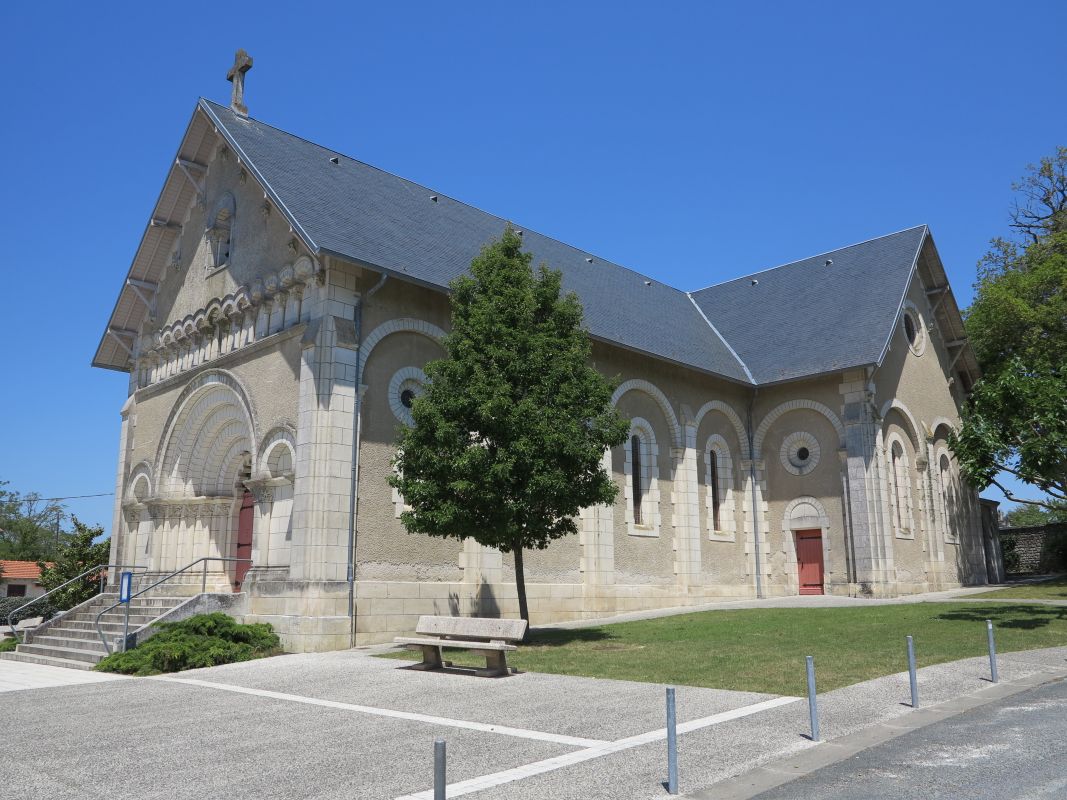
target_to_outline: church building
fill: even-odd
[[[388,484],[398,425],[411,424],[410,406],[424,385],[423,365],[444,355],[438,341],[449,328],[447,286],[508,221],[258,121],[243,106],[243,79],[251,61],[242,51],[232,71],[232,105],[198,101],[99,343],[92,365],[129,373],[129,393],[122,410],[111,559],[162,576],[204,557],[244,560],[207,562],[209,591],[240,593],[232,609],[247,621],[271,622],[289,651],[326,650],[386,641],[413,628],[419,614],[517,616],[512,557],[479,545],[407,533],[399,520],[404,501]],[[979,370],[930,230],[925,224],[691,292],[667,285],[651,273],[637,272],[513,223],[533,258],[563,272],[564,288],[581,297],[597,370],[620,380],[612,401],[632,425],[627,442],[603,455],[620,488],[615,505],[582,510],[579,534],[526,554],[526,580],[533,624],[730,599],[815,594],[885,597],[999,580],[1000,558],[975,492],[962,481],[947,439]]]

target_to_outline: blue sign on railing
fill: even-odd
[[[120,603],[129,603],[132,591],[132,581],[133,573],[129,571],[123,571],[120,576],[119,599]]]

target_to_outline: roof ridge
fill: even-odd
[[[693,298],[691,293],[686,292],[686,296],[705,322],[720,340],[726,348],[737,361],[752,384],[756,386],[757,382],[748,367],[738,354],[707,316]]]
[[[929,229],[928,224],[923,223],[892,232],[873,237],[857,242],[817,253],[767,268],[735,277],[699,288],[686,293],[690,294],[700,292],[730,283],[746,279],[812,259],[846,250],[880,240],[885,239],[922,228]]]
[[[433,194],[508,224],[512,224],[522,230],[556,243],[608,265],[628,272],[644,280],[651,280],[680,294],[689,295],[686,291],[651,275],[611,260],[585,249],[555,237],[521,224],[512,219],[506,218],[443,192],[342,152],[275,126],[249,115],[248,120],[269,128],[277,132],[306,143],[321,150],[339,155],[351,161],[407,184],[428,191]],[[200,98],[206,103],[217,108],[228,110],[219,104],[205,98]],[[221,120],[215,120],[224,125]]]

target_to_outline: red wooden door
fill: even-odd
[[[800,595],[820,595],[824,594],[823,583],[823,577],[824,569],[821,530],[805,530],[796,532],[796,548],[798,565],[799,591]]]
[[[252,551],[253,536],[254,500],[252,493],[246,490],[244,494],[240,511],[235,556],[239,559],[250,559]],[[234,585],[235,591],[239,590],[251,565],[251,561],[237,561],[235,567],[235,578]]]

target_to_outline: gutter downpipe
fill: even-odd
[[[760,529],[760,519],[757,496],[757,487],[754,446],[753,412],[758,390],[757,386],[753,391],[749,405],[746,422],[749,454],[752,513],[754,541],[755,567],[755,586],[757,599],[763,599],[761,554]]]
[[[356,340],[358,346],[356,352],[353,422],[352,453],[351,458],[351,483],[349,508],[347,569],[348,593],[348,614],[350,618],[350,646],[355,646],[356,631],[355,578],[355,554],[357,535],[356,515],[358,507],[357,494],[359,471],[359,447],[361,438],[362,368],[361,358],[362,350],[362,324],[365,304],[386,282],[388,276],[384,271],[377,283],[360,299],[355,312]]]

